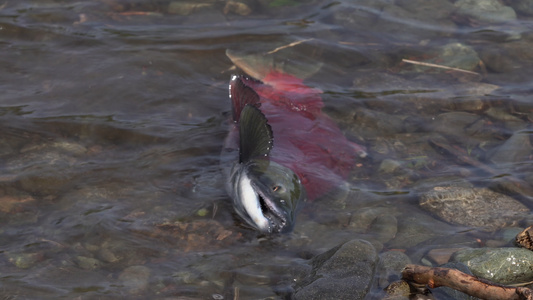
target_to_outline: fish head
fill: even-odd
[[[231,177],[234,192],[233,199],[235,210],[239,215],[243,219],[251,226],[264,233],[281,233],[290,232],[294,226],[296,213],[300,204],[306,200],[306,194],[305,189],[298,176],[290,169],[267,159],[254,159],[245,164],[241,164],[236,168]]]

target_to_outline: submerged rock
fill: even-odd
[[[436,215],[446,221],[455,224],[484,228],[486,230],[493,230],[510,225],[519,221],[529,213],[529,209],[516,200],[508,196],[490,190],[486,188],[472,188],[460,186],[436,186],[432,190],[421,194],[419,201],[420,206],[424,209]]]
[[[507,2],[509,2],[510,6],[520,14],[528,15],[529,16],[533,16],[533,1],[531,0],[511,0]]]
[[[500,1],[496,0],[460,0],[455,3],[457,9],[456,13],[461,16],[472,18],[478,21],[483,22],[502,22],[514,20],[517,18],[515,11],[510,7],[503,5]]]
[[[411,289],[409,285],[406,281],[402,280],[397,281],[393,282],[384,289],[385,293],[385,296],[381,299],[388,300],[406,300],[410,299],[411,294]]]
[[[23,269],[27,269],[32,267],[36,265],[36,264],[44,259],[44,257],[43,253],[37,252],[39,253],[6,253],[6,256],[9,262],[16,266],[18,268]]]
[[[362,240],[352,240],[336,247],[312,259],[311,263],[313,268],[309,275],[300,282],[295,288],[295,293],[293,299],[297,300],[304,299],[364,299],[368,291],[369,291],[378,257],[375,249],[369,242]]]
[[[395,238],[388,242],[387,245],[389,249],[408,249],[416,246],[423,242],[442,236],[448,236],[450,232],[455,232],[452,226],[429,216],[425,213],[414,211],[412,211],[407,214],[398,218],[398,230]]]
[[[232,13],[244,16],[249,15],[252,11],[252,10],[248,4],[242,2],[234,1],[228,1],[225,6],[223,10],[224,14]]]
[[[94,258],[83,256],[78,256],[76,259],[78,266],[83,269],[88,270],[95,270],[100,268],[102,264],[99,260]]]
[[[58,141],[48,143],[28,144],[22,147],[17,156],[9,158],[6,163],[5,173],[16,175],[16,184],[20,189],[33,195],[45,196],[56,195],[71,185],[72,181],[74,166],[79,162],[79,158],[87,153],[87,148],[80,144],[67,141],[58,140]]]
[[[353,212],[347,227],[351,230],[357,233],[371,233],[380,243],[385,243],[394,238],[397,232],[398,222],[395,215],[399,215],[395,208],[391,207],[365,207]]]
[[[389,215],[384,215],[376,218],[372,225],[371,229],[374,234],[375,232],[376,239],[380,242],[385,243],[394,238],[397,232],[397,220],[395,216]]]
[[[343,27],[349,31],[349,32],[366,30],[374,25],[378,18],[378,13],[383,7],[379,7],[380,3],[376,1],[365,1],[368,3],[363,3],[360,0],[357,4],[348,2],[340,3],[333,8],[333,13],[332,17],[333,23]],[[371,7],[373,6],[379,6],[377,7]]]
[[[439,48],[432,59],[426,60],[424,62],[465,70],[472,70],[476,68],[480,61],[480,59],[475,50],[470,46],[459,43],[449,43]],[[446,72],[449,70],[446,69],[416,65],[414,69],[423,72]]]
[[[383,7],[377,23],[371,29],[384,33],[390,34],[393,38],[397,38],[404,41],[409,40],[414,40],[418,41],[426,39],[435,38],[436,36],[447,35],[454,30],[455,24],[449,20],[448,15],[453,11],[453,5],[447,1],[427,1],[395,1],[395,5],[390,4]],[[439,30],[433,30],[433,28],[439,28]]]
[[[395,4],[405,9],[406,10],[416,14],[417,16],[426,20],[431,20],[446,19],[451,13],[454,9],[453,5],[450,1],[444,0],[396,0]]]
[[[371,138],[377,135],[389,135],[399,133],[403,131],[403,122],[399,117],[394,115],[383,113],[379,111],[360,108],[353,112],[353,118],[351,121],[351,126],[347,129],[357,135],[366,138]]]
[[[119,276],[119,280],[130,294],[135,294],[143,291],[147,289],[149,285],[149,280],[151,272],[149,268],[141,265],[132,266],[125,269]]]
[[[512,131],[518,131],[523,129],[527,127],[528,123],[523,120],[515,115],[511,114],[508,109],[496,106],[492,106],[484,112],[486,115],[492,119],[503,123],[504,127]]]
[[[194,251],[204,251],[216,249],[230,245],[242,239],[242,234],[239,232],[235,232],[228,230],[221,224],[214,220],[204,219],[200,219],[189,222],[170,222],[157,225],[157,229],[149,235],[172,243],[176,248],[185,252]]]
[[[66,174],[65,170],[63,172],[51,170],[45,173],[38,172],[20,175],[18,179],[18,184],[21,190],[25,191],[32,194],[42,196],[46,196],[50,195],[54,196],[65,190],[70,187],[72,183],[72,179],[70,174]]]
[[[450,257],[456,252],[463,249],[464,248],[436,248],[431,250],[427,253],[426,258],[433,262],[437,265],[441,265],[449,262]]]
[[[480,277],[502,284],[513,284],[529,282],[533,280],[533,251],[522,248],[481,248],[479,249],[467,249],[456,252],[452,258],[453,261],[460,262],[468,266],[474,275]]]
[[[379,169],[378,169],[380,173],[389,174],[391,174],[402,167],[402,163],[396,160],[390,159],[384,159],[380,164]]]
[[[189,15],[193,13],[213,7],[214,3],[204,2],[188,2],[174,1],[169,4],[168,9],[168,13],[173,14],[185,15]]]
[[[528,160],[528,158],[532,152],[532,146],[530,140],[530,133],[527,131],[520,131],[515,133],[506,141],[502,145],[498,147],[492,152],[490,156],[490,160],[494,163],[499,165],[504,164],[520,163]]]
[[[380,254],[380,261],[378,267],[378,284],[380,288],[384,288],[388,286],[390,282],[391,282],[401,279],[401,272],[405,267],[406,265],[411,263],[410,259],[405,253],[398,251],[388,251]]]
[[[488,48],[483,47],[480,51],[479,55],[486,67],[490,70],[494,72],[501,73],[508,73],[512,72],[514,68],[518,67],[517,63],[514,61],[513,57],[508,54],[504,49],[494,47]]]
[[[35,204],[35,199],[28,195],[19,195],[13,196],[9,195],[5,195],[0,197],[0,213],[7,213],[9,214],[23,212],[29,210],[28,204]]]

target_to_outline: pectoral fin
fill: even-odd
[[[245,162],[258,157],[267,157],[273,146],[273,135],[272,130],[264,114],[256,107],[249,104],[244,106],[240,114],[239,128],[240,144],[240,162]]]

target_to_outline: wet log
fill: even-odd
[[[444,286],[457,290],[469,295],[479,298],[489,300],[509,299],[510,300],[533,300],[533,290],[523,287],[514,287],[501,285],[473,276],[464,273],[454,269],[435,267],[430,267],[408,264],[402,272],[402,278],[407,281],[421,284],[425,284],[432,288]]]

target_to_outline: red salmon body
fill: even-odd
[[[298,175],[306,190],[309,200],[313,200],[323,195],[333,188],[340,185],[355,165],[357,157],[366,155],[362,147],[347,140],[338,127],[329,117],[321,112],[323,102],[320,95],[322,91],[306,86],[301,79],[288,74],[272,71],[263,78],[262,82],[246,77],[241,77],[242,84],[254,90],[260,98],[258,107],[265,116],[272,129],[273,139],[273,146],[269,155],[269,159],[292,170]],[[237,109],[237,121],[239,108],[234,108],[234,117]],[[233,106],[238,105],[234,101]]]

